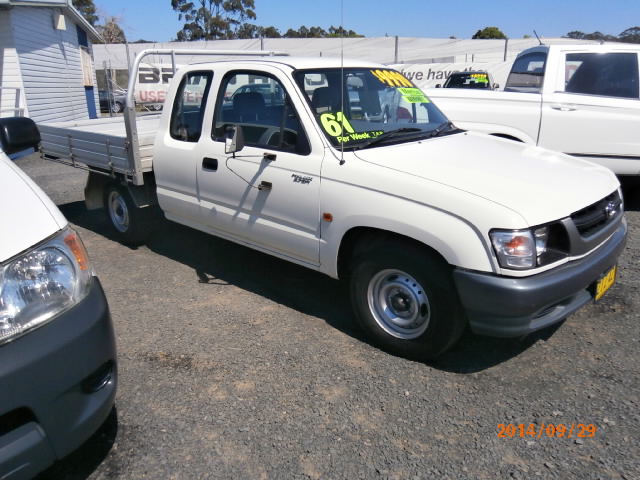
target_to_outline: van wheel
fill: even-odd
[[[112,106],[111,109],[112,113],[119,113],[123,111],[124,110],[123,105],[119,102],[115,101]]]
[[[352,264],[350,283],[351,302],[358,322],[375,344],[386,350],[409,358],[421,360],[433,359],[453,346],[463,333],[466,322],[451,275],[450,266],[431,251],[414,246],[395,243],[362,253]]]
[[[106,207],[109,220],[115,234],[122,243],[133,245],[139,245],[145,242],[148,234],[149,214],[149,209],[142,209],[136,206],[126,188],[116,184],[109,184],[105,190],[105,198],[104,202]]]

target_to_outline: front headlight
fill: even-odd
[[[0,344],[6,343],[35,328],[43,325],[57,315],[81,301],[88,293],[92,274],[86,251],[78,235],[72,229],[67,229],[48,241],[0,266]]]
[[[535,267],[536,263],[536,241],[530,230],[520,231],[493,230],[490,234],[491,240],[499,262],[503,268],[518,269],[527,269]]]

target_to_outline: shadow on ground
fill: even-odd
[[[118,430],[117,409],[114,407],[106,420],[100,428],[82,445],[76,450],[63,459],[57,462],[51,467],[37,476],[35,480],[80,480],[85,479],[90,476],[105,459],[111,450],[116,440]]]
[[[353,320],[347,291],[343,283],[305,268],[163,219],[146,246],[153,252],[194,268],[194,281],[209,284],[231,284],[308,315],[320,318],[333,327],[363,342],[370,343]],[[519,339],[497,339],[479,336],[467,332],[456,347],[431,365],[435,368],[458,373],[470,373],[484,370],[515,357],[541,339],[548,338],[556,330],[547,329],[534,335]],[[87,211],[82,201],[58,206],[68,219],[73,223],[116,241],[102,211]]]

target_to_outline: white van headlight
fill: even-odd
[[[92,272],[86,251],[77,233],[71,229],[66,229],[59,234],[35,248],[20,255],[0,266],[0,344],[10,341],[35,328],[45,324],[58,314],[78,303],[88,294],[92,276]]]
[[[494,230],[490,232],[490,237],[499,262],[501,267],[511,269],[521,270],[534,268],[538,266],[538,257],[545,253],[547,248],[548,232],[548,227],[542,227],[534,230],[511,231],[505,230]]]

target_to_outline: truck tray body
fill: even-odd
[[[43,155],[76,166],[85,166],[90,170],[96,170],[111,173],[119,173],[130,179],[137,173],[131,150],[133,148],[126,131],[124,117],[115,117],[76,121],[39,124],[42,139],[41,146]],[[138,137],[138,151],[142,172],[152,171],[152,161],[153,145],[160,119],[160,113],[136,117]]]

